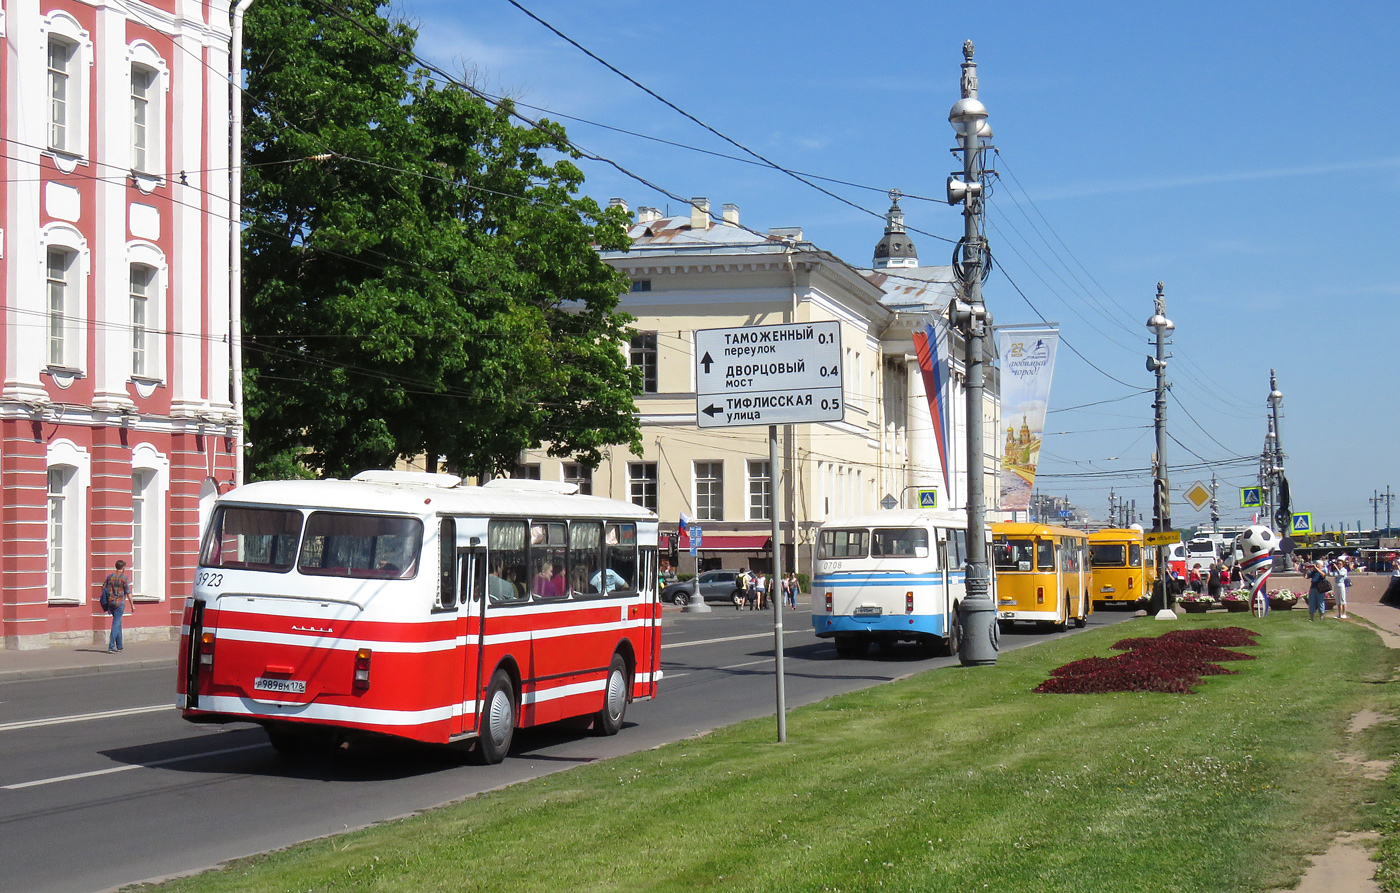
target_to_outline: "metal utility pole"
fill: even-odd
[[[986,108],[978,99],[978,81],[972,40],[964,42],[960,99],[950,109],[949,122],[960,138],[963,164],[962,179],[952,174],[947,181],[948,204],[963,203],[965,234],[954,249],[953,266],[962,286],[960,299],[952,313],[952,323],[963,335],[965,349],[967,460],[967,557],[964,598],[958,610],[958,646],[963,666],[996,664],[998,644],[986,543],[987,533],[985,501],[983,416],[984,412],[984,340],[992,322],[982,300],[981,285],[991,270],[984,231],[984,177],[982,136],[991,137]]]
[[[1109,512],[1108,516],[1109,520],[1109,526],[1114,527],[1118,526],[1118,506],[1115,491],[1111,487],[1109,497]]]
[[[1148,371],[1155,372],[1156,378],[1154,409],[1154,423],[1156,438],[1154,497],[1154,532],[1171,531],[1170,508],[1170,487],[1167,460],[1166,397],[1170,384],[1166,377],[1168,334],[1174,330],[1174,325],[1165,315],[1164,283],[1158,282],[1153,313],[1145,325],[1155,332],[1155,357],[1148,356],[1146,366]],[[1162,602],[1155,619],[1176,619],[1176,614],[1172,609],[1170,588],[1167,584],[1167,573],[1169,545],[1157,545],[1158,578],[1162,583]]]
[[[1277,386],[1275,370],[1270,369],[1270,392],[1268,397],[1273,453],[1270,464],[1273,476],[1272,487],[1273,498],[1272,505],[1274,513],[1272,519],[1281,538],[1289,536],[1291,532],[1291,503],[1284,465],[1284,454],[1281,448],[1281,429],[1279,423],[1279,409],[1283,396]]]
[[[1210,508],[1211,512],[1212,534],[1219,534],[1218,524],[1219,518],[1217,492],[1218,494],[1218,485],[1216,476],[1213,472],[1210,488],[1211,492]]]

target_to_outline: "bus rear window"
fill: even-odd
[[[415,518],[328,512],[313,512],[307,521],[305,535],[297,564],[299,572],[306,574],[360,578],[409,579],[416,576],[422,539],[422,522]]]
[[[286,572],[292,567],[302,519],[300,511],[288,509],[249,508],[234,506],[220,506],[213,514],[202,548],[200,565],[207,568],[242,569],[277,572]]]
[[[1126,567],[1126,546],[1122,544],[1092,544],[1090,548],[1090,561],[1092,567]]]
[[[819,546],[819,558],[826,559],[855,558],[866,558],[869,551],[869,531],[865,529],[830,529],[821,531]]]
[[[1032,540],[999,540],[994,542],[993,549],[995,568],[1002,571],[1032,571],[1034,554]]]
[[[926,558],[929,554],[928,531],[921,528],[877,528],[873,532],[871,553],[873,557],[911,557]]]

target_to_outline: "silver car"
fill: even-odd
[[[662,599],[683,606],[696,597],[697,590],[707,603],[712,602],[734,603],[738,588],[737,582],[738,572],[730,570],[716,570],[701,573],[698,577],[666,586],[662,593]]]

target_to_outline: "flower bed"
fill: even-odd
[[[1068,663],[1052,671],[1051,677],[1034,690],[1041,693],[1099,693],[1121,691],[1142,691],[1192,693],[1203,676],[1235,673],[1215,662],[1255,659],[1251,656],[1227,649],[1254,645],[1255,632],[1236,627],[1227,627],[1221,629],[1175,630],[1159,636],[1120,640],[1111,647],[1124,653],[1109,657],[1090,657]]]

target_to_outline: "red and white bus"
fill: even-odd
[[[508,752],[515,729],[566,719],[590,717],[594,733],[609,735],[619,731],[628,701],[653,697],[661,676],[656,515],[631,503],[575,494],[572,484],[503,479],[466,487],[453,475],[370,471],[346,481],[280,481],[249,484],[219,498],[211,514],[182,628],[177,702],[189,722],[254,722],[264,726],[274,747],[285,753],[338,745],[357,736],[388,735],[428,742],[475,742],[471,754],[481,763],[499,762]]]

